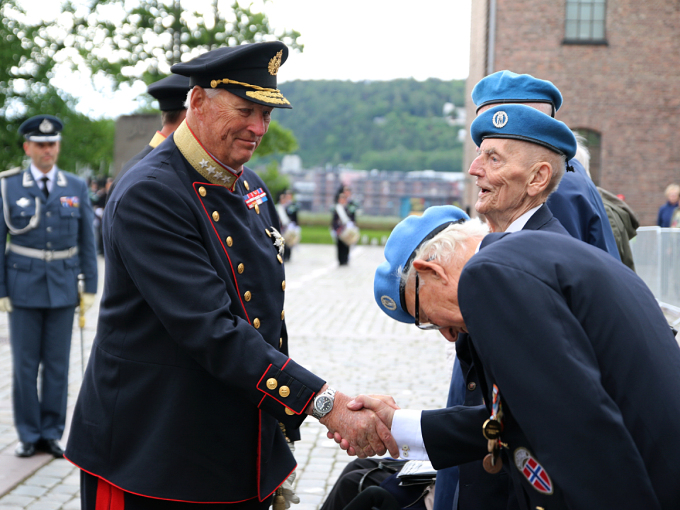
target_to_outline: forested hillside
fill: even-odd
[[[282,126],[292,130],[299,144],[298,153],[305,168],[328,164],[353,164],[355,168],[406,171],[428,169],[443,171],[461,171],[462,143],[458,141],[457,135],[462,126],[452,125],[443,113],[444,104],[452,103],[458,107],[464,106],[465,80],[447,81],[432,79],[421,82],[411,79],[402,79],[382,82],[320,81],[296,81],[281,83],[280,88],[293,105],[293,110],[277,110],[273,116]]]

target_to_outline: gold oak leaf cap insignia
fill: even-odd
[[[268,70],[271,75],[277,75],[280,65],[281,67],[281,61],[283,53],[281,49],[269,62],[268,66]]]
[[[277,87],[277,73],[288,57],[288,47],[280,41],[271,41],[258,43],[244,44],[238,46],[218,48],[203,54],[189,61],[172,66],[171,71],[176,74],[189,77],[190,87],[199,86],[208,89],[221,88],[255,103],[277,108],[293,108]]]

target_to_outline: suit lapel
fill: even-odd
[[[31,196],[40,198],[44,203],[45,197],[43,192],[39,185],[35,181],[31,172],[29,168],[24,171],[22,175],[22,186],[25,191]]]
[[[544,203],[529,219],[522,230],[538,230],[551,220],[553,216],[547,206]]]

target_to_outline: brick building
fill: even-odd
[[[655,225],[658,207],[664,202],[664,189],[670,182],[680,182],[680,0],[472,0],[470,71],[467,86],[468,128],[475,115],[474,106],[469,99],[472,88],[485,75],[506,69],[519,73],[526,73],[554,82],[564,96],[564,103],[556,117],[585,136],[591,152],[591,173],[595,183],[617,194],[624,194],[627,202],[637,213],[642,225]],[[467,138],[464,160],[465,169],[475,156],[474,144]],[[477,189],[472,178],[467,187],[467,203],[474,205]]]

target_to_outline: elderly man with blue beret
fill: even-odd
[[[289,52],[282,42],[274,41],[216,49],[172,68],[173,73],[188,77],[191,90],[185,119],[175,132],[126,173],[108,201],[103,222],[107,274],[95,341],[73,417],[66,458],[81,468],[81,497],[83,508],[185,509],[194,508],[257,510],[268,508],[275,494],[282,506],[298,501],[291,488],[296,463],[289,444],[299,438],[299,426],[310,413],[330,430],[347,434],[361,457],[398,451],[389,431],[373,412],[351,413],[347,407],[350,397],[330,387],[324,380],[289,358],[284,303],[286,284],[283,260],[284,245],[274,201],[261,178],[246,166],[267,131],[274,108],[292,108],[277,86],[277,75]]]
[[[548,197],[546,204],[568,233],[574,237],[606,251],[619,261],[620,257],[615,238],[600,194],[581,163],[573,158],[568,161],[568,170],[563,176],[556,190]],[[554,117],[564,100],[559,90],[551,81],[539,79],[528,74],[518,74],[505,70],[488,75],[477,83],[471,94],[473,103],[477,106],[477,113],[480,114],[494,106],[502,104],[525,104]]]
[[[59,443],[65,427],[70,349],[75,307],[80,304],[84,310],[93,305],[97,288],[97,264],[94,240],[93,213],[84,180],[57,168],[63,122],[52,115],[37,115],[20,124],[19,132],[26,138],[23,146],[31,164],[25,169],[18,168],[0,173],[1,200],[4,219],[0,224],[0,311],[8,312],[13,365],[13,401],[14,419],[19,438],[15,454],[19,457],[31,457],[38,451],[45,451],[56,457],[63,457],[63,451]],[[84,275],[85,292],[79,300],[78,274]],[[38,374],[42,366],[42,384],[38,391]]]

